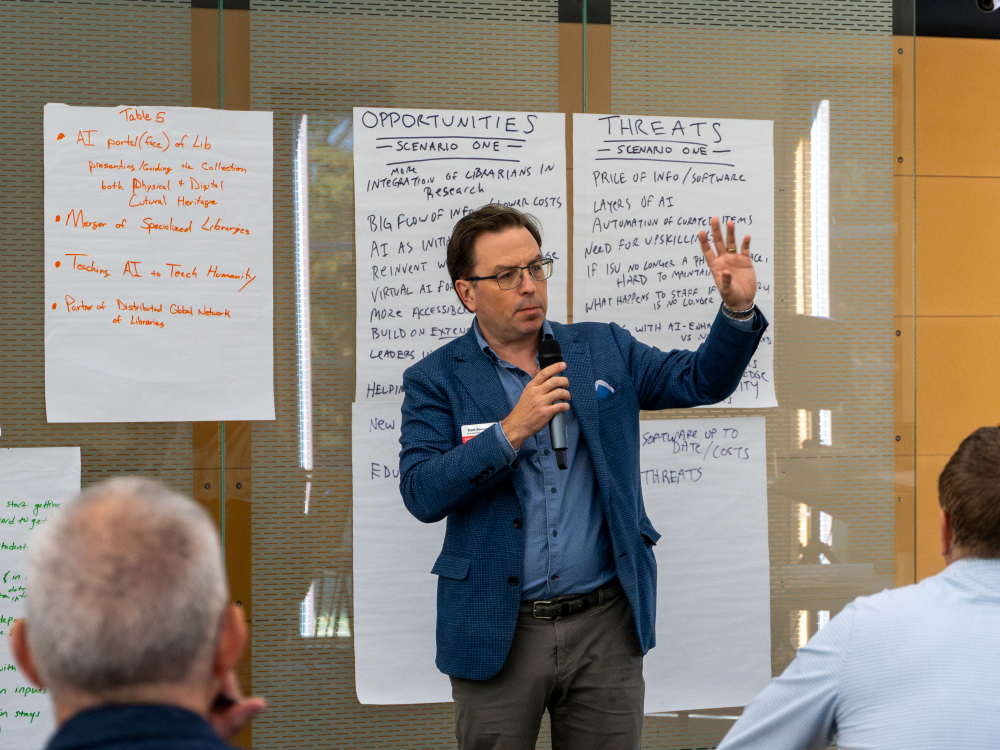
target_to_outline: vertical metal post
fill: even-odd
[[[225,421],[221,421],[219,433],[220,473],[220,538],[223,556],[223,560],[225,560],[226,515],[226,477],[225,472],[226,468],[225,449]]]
[[[219,109],[224,109],[223,64],[223,0],[218,0],[218,30],[219,34],[218,43],[218,78],[219,100]]]
[[[582,29],[583,73],[582,78],[583,86],[582,107],[583,113],[587,113],[588,109],[587,104],[587,21],[588,12],[587,5],[587,0],[582,0]]]
[[[225,421],[221,421],[219,432],[220,478],[220,507],[219,511],[220,527],[220,542],[224,561],[226,557],[226,479],[225,472],[226,468],[225,449]],[[218,0],[218,74],[219,110],[224,109],[224,84],[223,80],[224,64],[224,40],[223,31],[224,15],[223,0]]]

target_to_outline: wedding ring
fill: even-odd
[[[726,251],[730,253],[735,253],[737,252],[737,248],[735,247],[728,247],[727,246]]]

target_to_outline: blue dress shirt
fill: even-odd
[[[589,451],[572,408],[566,414],[567,442],[567,470],[558,469],[548,429],[544,428],[524,442],[518,451],[514,451],[498,422],[494,427],[509,464],[518,459],[528,496],[525,500],[523,525],[525,536],[521,599],[536,600],[589,592],[614,579],[615,569],[611,539],[597,490],[595,475]],[[473,325],[479,345],[493,361],[511,409],[516,405],[524,389],[533,377],[516,366],[500,359],[484,339],[476,320]],[[543,338],[553,338],[552,330],[547,320],[543,323]]]
[[[943,572],[914,585],[856,599],[799,649],[795,661],[747,707],[718,750],[796,750],[827,747],[835,738],[839,748],[893,750],[994,750],[1000,746],[1000,559],[963,558],[949,565]]]
[[[558,469],[548,429],[544,428],[524,442],[517,452],[513,449],[498,422],[494,427],[509,464],[518,459],[527,492],[523,523],[525,538],[521,596],[525,600],[538,600],[591,592],[615,578],[614,556],[610,533],[604,515],[589,451],[570,401],[570,410],[566,412],[567,446],[567,470]],[[533,377],[516,366],[500,359],[483,337],[476,318],[473,327],[479,345],[494,364],[511,410],[515,407],[524,389]],[[750,331],[757,322],[755,316],[744,322],[727,318],[727,323]],[[546,319],[543,324],[543,339],[553,338],[551,325]]]

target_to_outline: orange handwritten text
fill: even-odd
[[[143,160],[139,167],[139,171],[145,171],[162,172],[168,176],[173,170],[173,168],[157,163],[155,166],[144,161]]]
[[[181,270],[181,266],[179,264],[167,263],[166,265],[170,267],[170,277],[175,278],[179,277],[184,278],[197,278],[198,276],[196,267],[188,272]]]
[[[140,138],[127,135],[122,139],[117,139],[111,138],[107,139],[107,148],[109,149],[114,146],[121,146],[138,147]]]
[[[156,305],[151,303],[139,302],[135,301],[129,302],[124,302],[120,299],[116,300],[119,310],[125,311],[148,312],[155,312],[162,313],[163,309],[163,304]]]
[[[245,273],[236,274],[220,272],[217,266],[210,266],[206,276],[208,278],[215,278],[239,280],[247,280],[241,287],[239,291],[241,291],[250,283],[256,279],[256,275],[251,275],[251,270],[249,267]]]
[[[132,188],[133,194],[142,191],[148,193],[153,190],[162,191],[168,191],[171,189],[170,185],[171,181],[169,180],[165,183],[148,183],[144,180],[133,178],[132,183]]]
[[[129,208],[141,208],[144,206],[167,206],[167,196],[164,194],[158,198],[151,198],[147,195],[144,195],[140,201],[134,192],[128,199]]]
[[[110,276],[110,271],[101,268],[97,266],[95,261],[91,261],[90,263],[85,265],[81,259],[88,256],[85,254],[73,254],[67,253],[66,256],[73,258],[73,268],[77,270],[97,273],[106,278]]]
[[[188,207],[195,205],[200,205],[205,207],[209,207],[213,205],[218,205],[216,200],[209,199],[207,200],[198,195],[192,200],[184,196],[178,196],[176,205]]]
[[[77,301],[70,295],[65,295],[65,301],[68,312],[73,312],[90,311],[94,309],[94,304],[86,304],[82,299],[77,305]],[[102,302],[96,309],[104,309],[104,304]]]
[[[96,169],[118,170],[135,172],[137,168],[132,164],[125,164],[122,159],[118,164],[90,161],[88,161],[89,171],[91,174]]]
[[[130,316],[130,325],[137,325],[154,326],[160,328],[164,328],[164,323],[161,321],[150,319],[146,319],[134,316]]]
[[[82,209],[78,211],[74,209],[69,211],[66,218],[66,223],[67,227],[72,221],[73,226],[96,230],[107,226],[107,222],[88,221],[84,220]]]
[[[135,193],[133,193],[129,200],[128,207],[140,207],[150,205],[160,205],[165,207],[167,204],[167,200],[165,194],[158,198],[147,196],[149,195],[143,196],[141,200],[138,199]]]
[[[224,190],[224,180],[200,181],[192,177],[188,179],[189,188],[204,190],[217,189]]]
[[[164,132],[165,144],[155,140],[153,136],[144,132],[141,144],[165,151],[169,148],[169,140]]]
[[[223,231],[232,233],[234,235],[248,235],[250,234],[249,230],[243,228],[238,225],[234,226],[230,226],[222,224],[222,220],[217,218],[214,224],[211,224],[211,217],[209,216],[202,225],[201,228],[206,231]]]
[[[248,169],[236,165],[232,163],[225,165],[219,162],[215,162],[214,164],[210,164],[207,162],[203,162],[201,166],[204,171],[209,171],[236,172],[247,173]]]
[[[188,233],[192,232],[193,220],[186,227],[175,225],[171,216],[168,224],[156,223],[149,217],[143,218],[142,228],[146,230],[149,235],[155,230],[171,231],[184,233]]]
[[[205,306],[198,310],[198,314],[201,316],[207,316],[214,317],[223,316],[232,319],[228,308],[222,311],[214,311],[211,307]]]
[[[171,314],[178,314],[189,315],[193,316],[193,312],[191,307],[185,307],[181,305],[173,304],[170,307]]]
[[[158,123],[165,123],[165,111],[157,111],[155,115],[151,115],[142,109],[127,107],[119,111],[119,114],[123,115],[127,121],[131,122],[138,121],[154,121]]]

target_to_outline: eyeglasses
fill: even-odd
[[[492,276],[469,277],[462,280],[473,281],[495,279],[501,290],[508,290],[517,288],[522,284],[523,273],[526,269],[535,281],[544,281],[551,277],[553,269],[554,260],[550,257],[532,263],[523,267],[514,267],[504,269]]]

